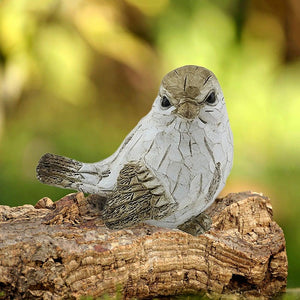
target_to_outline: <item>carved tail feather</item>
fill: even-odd
[[[39,181],[46,184],[53,185],[61,187],[69,187],[80,180],[78,174],[79,169],[83,166],[83,163],[69,158],[57,155],[47,153],[42,156],[40,160],[36,169],[37,173],[37,177]]]
[[[53,154],[47,153],[42,156],[38,164],[36,169],[37,175],[38,180],[43,183],[46,184],[63,188],[73,189],[87,193],[98,193],[98,189],[95,184],[100,181],[103,175],[94,171],[92,167],[88,168],[91,170],[82,171],[83,167],[89,164],[82,163],[76,160]]]

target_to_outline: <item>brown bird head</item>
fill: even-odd
[[[161,98],[161,106],[166,109],[171,106],[175,107],[174,113],[185,119],[191,120],[196,118],[199,114],[201,107],[206,103],[210,105],[215,105],[217,102],[217,96],[223,93],[222,92],[219,84],[214,74],[209,70],[205,68],[193,65],[188,65],[181,67],[174,70],[165,75],[160,86],[159,95]]]

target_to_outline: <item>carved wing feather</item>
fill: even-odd
[[[165,190],[163,186],[149,168],[139,162],[131,162],[124,165],[119,174],[116,187],[110,196],[107,200],[103,213],[103,218],[107,227],[114,229],[118,229],[130,226],[143,221],[151,219],[160,219],[169,215],[175,210],[177,204],[170,195]]]

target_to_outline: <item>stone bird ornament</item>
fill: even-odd
[[[37,177],[42,183],[99,195],[106,198],[102,216],[107,227],[113,229],[125,228],[141,222],[167,228],[177,228],[195,235],[202,233],[210,227],[210,219],[202,212],[212,204],[224,185],[232,167],[233,157],[233,139],[223,94],[217,79],[211,71],[203,67],[188,65],[176,69],[166,74],[162,81],[158,94],[150,111],[137,125],[124,140],[114,154],[104,160],[94,163],[84,163],[68,158],[52,154],[46,154],[40,158],[37,168]]]

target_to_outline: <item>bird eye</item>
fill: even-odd
[[[171,106],[171,104],[169,100],[166,96],[163,96],[161,101],[161,105],[163,108],[167,108]]]
[[[215,103],[216,101],[216,99],[215,92],[211,92],[207,97],[205,101],[207,103],[211,105]]]

